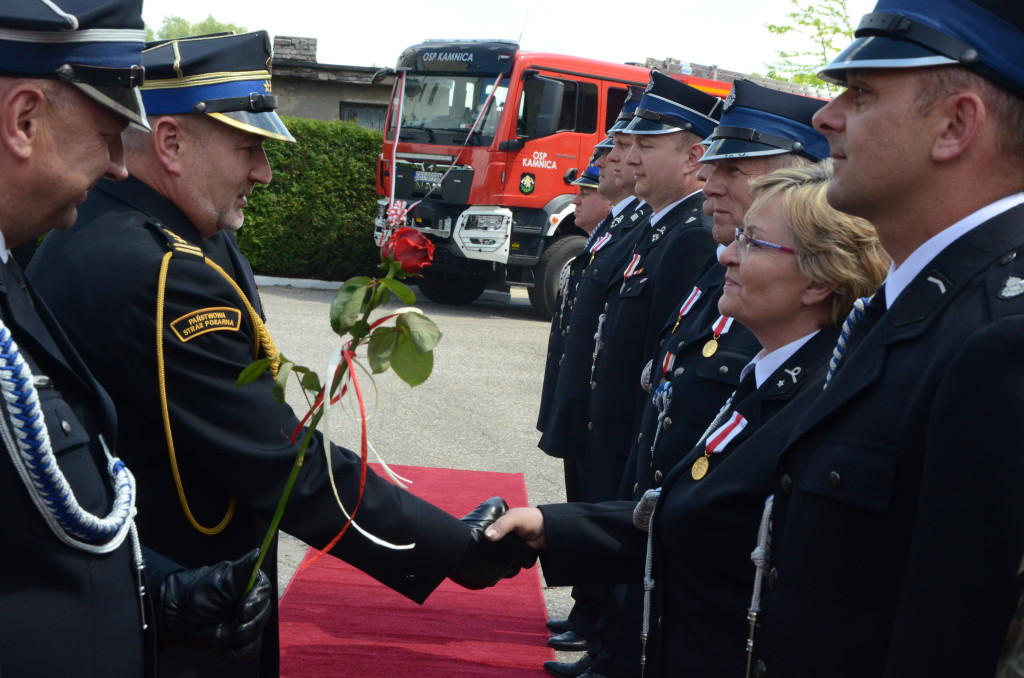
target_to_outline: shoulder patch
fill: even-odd
[[[238,308],[226,307],[212,307],[199,309],[173,320],[170,324],[171,329],[181,342],[186,342],[196,337],[211,331],[238,331],[241,326],[241,312]]]
[[[204,259],[205,257],[200,247],[192,244],[183,238],[174,233],[160,222],[155,220],[149,220],[146,224],[152,231],[162,237],[166,244],[166,248],[171,251],[176,253],[189,255]]]

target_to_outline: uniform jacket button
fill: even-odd
[[[566,336],[568,328],[561,330],[561,336],[564,337]]]
[[[674,370],[673,375],[674,377],[678,377],[682,375],[685,371],[684,367],[679,367]]]
[[[663,348],[665,345],[666,341],[665,339],[661,339],[659,342],[659,348]]]
[[[784,474],[780,479],[780,487],[784,495],[788,496],[790,494],[792,485],[792,477],[788,474]]]
[[[590,384],[591,390],[596,390],[597,386],[596,381],[592,381]]]
[[[773,567],[769,572],[768,577],[768,584],[770,589],[776,589],[778,582],[778,572],[777,568]]]
[[[831,471],[829,475],[829,483],[833,489],[839,489],[841,484],[841,478],[839,473],[835,471]]]
[[[719,374],[724,375],[728,374],[729,370],[728,366],[724,365],[721,365],[719,369]]]
[[[633,494],[636,495],[638,491],[639,487],[639,483],[635,483],[633,489]]]
[[[663,474],[661,470],[656,470],[654,474],[654,479],[655,483],[660,485],[663,480]]]
[[[70,436],[71,432],[72,432],[72,428],[69,422],[63,419],[61,423],[61,428],[63,432],[66,436]]]
[[[767,667],[764,661],[759,659],[754,663],[752,675],[756,678],[765,678],[767,675]]]
[[[638,443],[643,441],[643,432],[642,432],[638,434],[637,441]]]
[[[663,429],[667,431],[668,430],[672,427],[672,419],[669,417],[665,417],[665,418],[662,423],[662,425]]]
[[[560,358],[558,362],[558,365],[561,366],[564,362],[564,353]]]
[[[593,423],[592,421],[587,424],[588,431],[593,431],[594,428]]]
[[[604,306],[604,310],[607,311],[609,308],[609,302],[606,302]]]
[[[405,580],[410,584],[415,582],[417,578],[415,574],[408,574],[405,576]]]

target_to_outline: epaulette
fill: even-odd
[[[200,247],[191,243],[174,233],[160,222],[156,220],[148,219],[145,224],[148,229],[158,236],[157,240],[166,245],[166,249],[176,254],[181,254],[205,259],[205,255]]]

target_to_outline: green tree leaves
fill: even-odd
[[[831,91],[840,89],[819,79],[816,74],[853,40],[854,29],[848,14],[846,0],[790,0],[794,9],[786,15],[788,22],[781,24],[765,24],[772,35],[783,36],[794,34],[803,37],[803,49],[775,50],[780,59],[767,65],[767,77],[789,81]]]

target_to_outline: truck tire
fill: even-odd
[[[486,276],[448,272],[435,272],[428,268],[423,271],[423,277],[417,280],[417,285],[420,291],[429,299],[437,303],[449,305],[467,305],[478,299],[485,289],[488,281]]]
[[[554,313],[556,300],[563,272],[574,258],[581,252],[586,242],[587,237],[576,235],[566,235],[556,239],[547,246],[542,253],[537,264],[533,268],[534,285],[528,290],[531,306],[544,320],[551,320]]]

